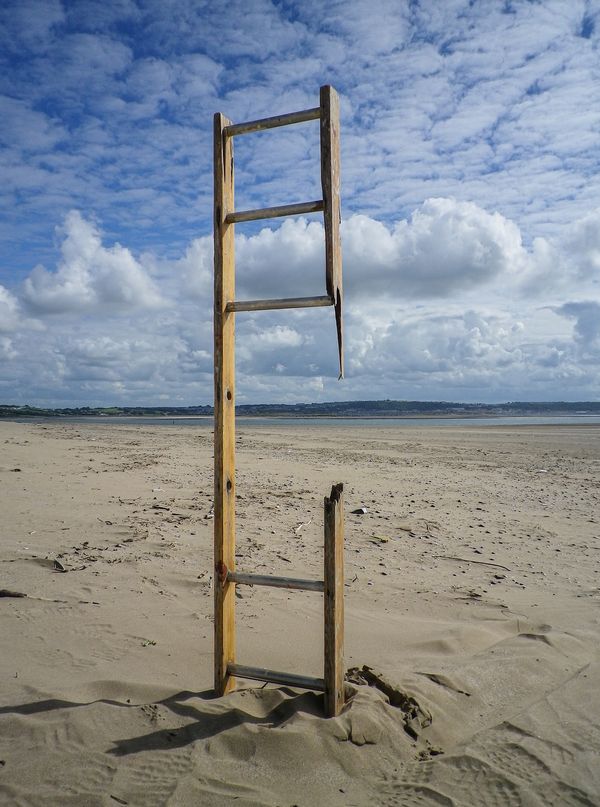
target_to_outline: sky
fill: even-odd
[[[482,402],[600,399],[600,0],[2,0],[0,7],[0,402],[48,406],[189,405],[212,403],[212,118],[217,110],[236,122],[315,107],[323,83],[336,87],[341,103],[342,246],[344,266],[346,378],[338,382],[335,326],[332,308],[236,314],[237,403],[394,399]],[[324,295],[324,252],[321,214],[236,225],[236,299]],[[321,199],[318,121],[235,138],[236,209]]]

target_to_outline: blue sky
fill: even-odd
[[[160,404],[187,405],[212,401],[212,114],[220,110],[235,122],[316,106],[320,84],[333,83],[341,96],[343,241],[346,302],[347,379],[337,382],[335,331],[331,310],[238,314],[238,402],[395,398],[475,401],[600,399],[600,3],[581,0],[521,0],[293,1],[77,0],[3,0],[0,15],[0,401],[51,405]],[[237,226],[238,297],[322,294],[322,221],[316,216]],[[320,199],[317,122],[235,139],[237,208]]]

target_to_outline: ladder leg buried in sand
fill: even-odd
[[[344,536],[343,485],[336,484],[324,501],[324,580],[309,580],[249,574],[235,571],[235,312],[331,306],[335,309],[340,378],[343,378],[342,273],[340,233],[339,100],[336,91],[329,85],[320,89],[320,105],[313,109],[234,125],[220,113],[214,115],[214,368],[215,390],[214,413],[215,466],[214,537],[214,690],[219,697],[234,689],[236,677],[276,683],[325,692],[325,714],[335,717],[342,707],[344,695],[343,661],[344,605],[343,544]],[[324,599],[324,677],[319,678],[242,665],[236,662],[235,619],[235,589],[236,585],[263,585],[320,592]],[[240,301],[235,300],[234,226],[240,222],[323,211],[325,239],[325,295],[317,297]],[[303,122],[320,119],[320,141],[322,200],[237,212],[234,207],[234,179],[233,138],[240,135]]]

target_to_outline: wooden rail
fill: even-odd
[[[276,576],[259,575],[247,573],[233,572],[229,572],[227,576],[227,581],[238,584],[264,586],[279,588],[324,592],[324,581],[292,578]]]
[[[231,137],[252,132],[263,131],[269,129],[313,120],[319,118],[321,114],[321,108],[318,107],[300,111],[237,124],[233,124],[229,123],[224,129],[224,136]]]
[[[323,200],[315,200],[307,202],[291,204],[229,213],[226,217],[227,224],[287,216],[299,215],[323,211]]]
[[[325,691],[325,681],[321,678],[300,675],[271,670],[266,668],[261,668],[236,664],[230,664],[228,668],[229,675],[246,679],[263,681],[318,691]]]
[[[298,308],[318,307],[333,306],[333,299],[326,295],[325,296],[294,298],[288,298],[264,300],[234,301],[227,304],[226,309],[227,312],[237,312],[267,310],[274,310]]]

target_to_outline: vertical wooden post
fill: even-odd
[[[333,486],[329,498],[324,498],[324,670],[325,692],[325,711],[327,716],[332,717],[338,715],[344,703],[344,671],[343,648],[344,616],[344,526],[343,485],[340,483]]]
[[[220,113],[214,115],[214,383],[214,614],[214,687],[216,695],[220,696],[235,688],[235,678],[228,674],[228,664],[235,662],[235,585],[227,582],[227,572],[235,570],[235,312],[226,312],[226,304],[235,300],[234,224],[227,224],[225,218],[234,208],[233,141],[223,133],[224,127],[232,123]]]
[[[339,97],[335,89],[327,84],[320,88],[320,133],[321,155],[321,179],[324,208],[326,283],[327,292],[334,301],[338,342],[340,379],[344,377],[343,333],[342,316],[342,263],[340,229],[341,217],[340,186],[340,137],[339,114]]]

